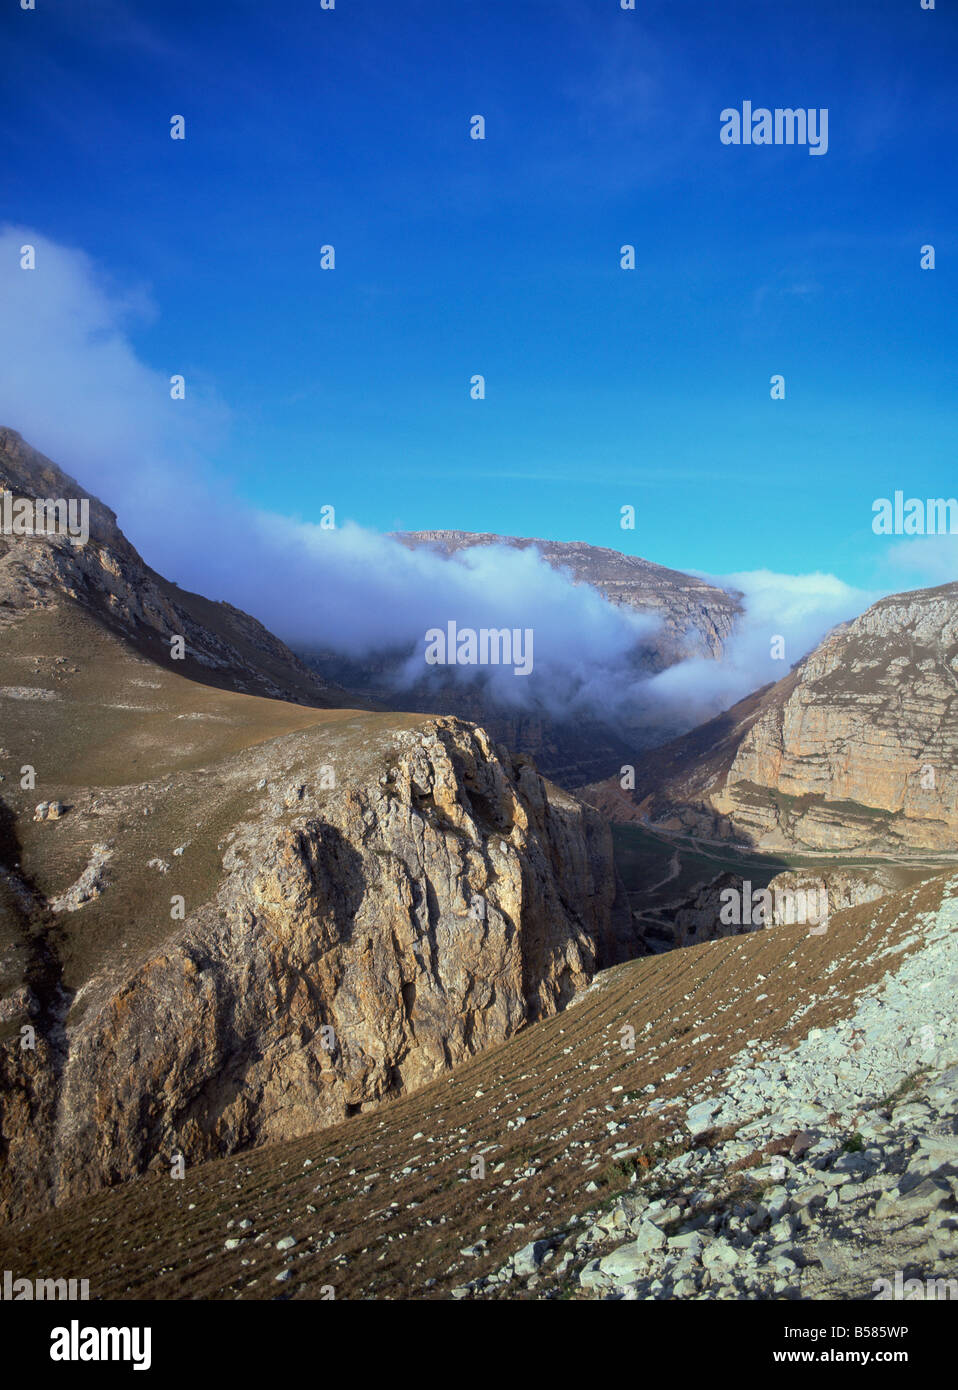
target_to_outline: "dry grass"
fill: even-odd
[[[915,915],[938,907],[945,880],[939,879],[877,903],[834,915],[826,935],[810,937],[799,927],[783,927],[629,963],[605,972],[571,1008],[474,1059],[418,1093],[309,1137],[205,1164],[179,1180],[152,1175],[0,1232],[0,1265],[25,1275],[87,1276],[95,1298],[318,1298],[332,1284],[338,1298],[423,1298],[448,1296],[451,1288],[499,1266],[515,1249],[541,1234],[565,1228],[571,1216],[609,1200],[629,1182],[628,1165],[615,1160],[614,1143],[638,1149],[641,1181],[654,1186],[658,1158],[692,1142],[684,1133],[682,1108],[665,1118],[648,1113],[648,1100],[717,1085],[719,1074],[747,1041],[756,1055],[797,1042],[812,1027],[824,1027],[851,1011],[855,997],[895,965],[886,948],[912,949]],[[289,1233],[297,1239],[288,1283],[274,1282],[287,1260],[271,1244]],[[224,1251],[225,1238],[242,1234],[226,1224],[248,1217],[254,1226],[237,1251]],[[491,1145],[485,1179],[469,1178],[471,1156]],[[622,1051],[619,1031],[626,1022],[636,1029],[636,1052]],[[479,1239],[489,1246],[478,1259],[459,1254]],[[628,1127],[613,1137],[605,1128],[611,1119]],[[584,1191],[589,1180],[602,1183],[596,1194]],[[646,1085],[656,1086],[655,1097],[639,1096]],[[518,1130],[507,1126],[520,1115],[527,1120]]]

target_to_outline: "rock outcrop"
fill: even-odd
[[[874,901],[903,887],[902,874],[877,865],[861,869],[789,870],[770,877],[764,872],[760,881],[727,871],[692,889],[684,898],[663,905],[655,914],[636,913],[644,949],[655,953],[796,922],[807,924],[810,928],[822,929],[831,913]]]
[[[214,896],[172,927],[159,947],[121,973],[108,966],[72,990],[41,960],[1,1005],[6,1040],[0,1055],[0,1129],[5,1147],[0,1206],[6,1215],[86,1192],[182,1156],[189,1163],[322,1127],[421,1086],[451,1066],[563,1007],[597,970],[634,951],[630,916],[613,867],[609,831],[597,815],[542,781],[529,762],[492,748],[484,732],[448,719],[399,733],[377,762],[380,772],[314,799],[302,781],[277,786],[256,816],[225,837],[221,881]],[[42,902],[33,902],[36,950],[53,954]],[[24,1026],[35,1029],[36,1047],[23,1049]],[[8,866],[7,887],[28,891]]]
[[[636,792],[626,797],[614,784],[597,789],[591,798],[617,819],[644,818],[670,828],[745,842],[766,850],[799,849],[870,852],[953,851],[958,831],[958,583],[884,598],[857,619],[834,630],[789,675],[696,730],[650,755],[638,770]]]
[[[187,1164],[320,1128],[420,1087],[460,1061],[563,1008],[598,969],[635,952],[632,917],[614,868],[610,832],[598,814],[541,779],[533,765],[459,720],[335,707],[340,692],[246,614],[181,591],[146,566],[102,503],[90,498],[90,538],[82,543],[59,536],[0,535],[0,1083],[0,1215],[26,1213],[183,1158]],[[0,432],[0,484],[19,498],[84,497],[81,487],[7,429]],[[170,638],[185,637],[187,660],[171,660]]]

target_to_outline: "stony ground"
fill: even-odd
[[[949,1156],[954,1139],[954,1021],[957,878],[951,877],[834,915],[824,936],[791,925],[628,963],[606,972],[564,1013],[527,1029],[417,1093],[318,1134],[187,1169],[184,1177],[149,1176],[0,1232],[0,1265],[22,1275],[87,1276],[93,1297],[269,1299],[365,1298],[871,1297],[870,1281],[916,1267],[926,1276],[949,1274],[954,1205]]]
[[[825,1030],[814,1028],[797,1047],[760,1056],[747,1048],[708,1095],[691,1097],[684,1126],[700,1142],[657,1167],[652,1191],[644,1191],[636,1170],[632,1189],[608,1211],[573,1221],[570,1234],[528,1244],[494,1274],[455,1291],[455,1297],[478,1296],[517,1281],[544,1294],[636,1299],[701,1298],[874,1298],[895,1288],[895,1279],[952,1280],[947,1296],[958,1298],[958,1024],[953,1007],[958,979],[958,897],[914,921],[922,946],[893,977],[870,989],[852,1016]],[[706,1142],[709,1132],[722,1136],[718,1143]]]

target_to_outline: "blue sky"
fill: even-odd
[[[949,4],[924,12],[917,0],[871,3],[640,3],[632,14],[612,0],[486,0],[482,4],[337,0],[334,12],[309,3],[39,3],[35,13],[4,6],[3,188],[0,217],[83,253],[126,306],[125,332],[139,360],[159,374],[185,373],[190,401],[207,409],[204,461],[242,499],[311,521],[324,503],[368,528],[452,528],[590,541],[703,572],[826,570],[861,588],[914,586],[889,579],[888,542],[871,535],[871,500],[900,488],[910,495],[955,495],[955,76],[958,24]],[[748,99],[756,106],[828,107],[829,149],[722,146],[719,113]],[[170,438],[195,415],[168,401]],[[621,244],[636,245],[637,270],[619,269]],[[935,244],[937,269],[919,270],[921,244]],[[186,141],[168,139],[172,114],[185,115]],[[336,270],[319,270],[322,244],[336,245]],[[621,505],[636,506],[636,531],[619,529]],[[486,141],[468,138],[472,114],[486,117]],[[485,374],[487,399],[470,400],[471,375]],[[786,400],[770,400],[771,374],[785,375]]]

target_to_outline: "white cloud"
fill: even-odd
[[[779,575],[764,571],[731,574],[719,581],[746,593],[746,611],[723,662],[689,661],[649,681],[641,678],[634,660],[640,642],[655,630],[655,620],[609,603],[594,591],[556,572],[532,550],[481,547],[447,559],[349,524],[332,531],[248,506],[225,490],[208,460],[210,448],[222,443],[229,413],[216,396],[188,390],[186,402],[170,401],[168,374],[143,362],[131,342],[131,329],[155,312],[146,293],[111,286],[89,257],[24,228],[0,229],[0,296],[4,305],[4,331],[0,338],[0,422],[16,429],[116,511],[122,527],[150,564],[185,586],[244,608],[296,646],[335,649],[352,656],[401,647],[418,654],[407,670],[418,677],[426,630],[454,619],[460,627],[533,628],[535,675],[527,681],[493,668],[456,668],[456,678],[491,680],[502,704],[529,699],[558,714],[585,710],[637,726],[650,719],[672,732],[718,712],[754,688],[785,673],[833,624],[859,612],[872,598],[830,575]],[[37,248],[37,270],[19,269],[19,247],[27,241]],[[786,662],[771,660],[768,646],[774,633],[786,637]]]
[[[725,710],[751,692],[788,674],[792,666],[813,649],[829,630],[863,612],[881,594],[856,589],[830,573],[815,572],[805,575],[782,574],[763,569],[718,576],[701,575],[718,586],[741,591],[744,616],[738,621],[721,662],[700,659],[684,662],[657,675],[648,690],[654,702],[648,717],[658,719],[668,726],[679,716],[684,727],[691,727]],[[783,638],[784,654],[780,659],[773,655],[773,639]]]
[[[914,587],[935,586],[958,581],[958,535],[945,534],[911,538],[890,545],[887,554],[888,563],[894,570],[910,575],[910,581]]]
[[[160,502],[196,474],[202,451],[217,437],[226,419],[220,403],[189,391],[186,401],[172,402],[168,376],[142,363],[128,336],[136,324],[150,321],[156,311],[144,289],[115,288],[84,252],[58,245],[29,228],[4,226],[0,231],[0,291],[5,325],[0,346],[0,418],[87,485],[99,488],[108,504],[145,522],[144,503]],[[29,243],[36,248],[36,270],[20,269],[20,246]]]

